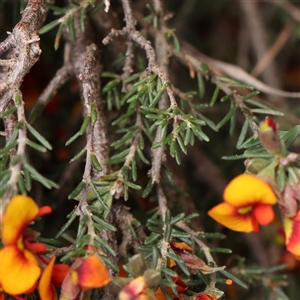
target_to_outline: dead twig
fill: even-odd
[[[270,64],[273,59],[277,56],[280,51],[284,46],[291,35],[292,32],[294,28],[295,22],[293,21],[288,21],[282,30],[275,42],[270,48],[261,58],[257,63],[254,68],[251,74],[256,77],[260,75]]]

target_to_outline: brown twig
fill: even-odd
[[[202,54],[198,54],[196,50],[190,50],[193,48],[187,47],[181,47],[183,48],[178,54],[174,54],[184,63],[189,62],[190,66],[191,65],[199,72],[203,73],[201,66],[201,62],[203,62],[202,58],[206,56]],[[234,100],[241,110],[242,109],[247,108],[245,104],[242,100],[240,95],[236,91],[229,87],[226,83],[219,80],[215,73],[212,70],[209,75],[210,77],[210,81],[215,84],[228,95],[232,95]],[[254,115],[249,111],[245,116],[249,121],[250,126],[251,126],[254,133],[254,137],[258,137],[258,125],[254,121]],[[205,77],[208,75],[204,73]],[[206,60],[210,61],[211,59]]]
[[[300,98],[300,92],[290,92],[277,89],[270,86],[255,78],[238,66],[217,60],[210,57],[199,51],[192,46],[188,43],[181,40],[180,42],[181,48],[180,52],[174,54],[182,63],[191,62],[193,61],[192,65],[197,65],[196,69],[203,72],[200,68],[201,63],[207,64],[214,73],[220,75],[225,75],[236,80],[243,82],[252,86],[258,90],[264,93],[277,96],[289,98]]]
[[[187,224],[181,221],[177,223],[176,222],[175,226],[190,234],[191,234],[192,238],[198,245],[203,251],[208,263],[210,263],[214,266],[217,266],[210,252],[210,250],[208,246],[201,240],[197,237],[197,232],[196,232],[187,226]],[[210,276],[211,281],[207,289],[214,288],[217,282],[217,278],[215,273],[212,273]],[[226,267],[220,267],[224,269]]]
[[[133,61],[134,56],[133,51],[133,43],[132,41],[128,39],[126,42],[127,45],[126,56],[123,68],[123,73],[120,77],[121,80],[123,80],[130,76],[132,74],[133,70]],[[124,82],[122,88],[122,92],[126,92],[128,91],[127,86]]]
[[[269,49],[260,59],[257,63],[252,71],[252,75],[256,77],[260,75],[268,66],[271,62],[277,56],[280,51],[284,46],[291,35],[292,32],[294,28],[295,22],[293,21],[288,21],[282,30],[275,42]]]
[[[99,76],[101,68],[99,63],[100,59],[96,46],[92,41],[90,25],[86,17],[86,31],[82,33],[80,25],[80,12],[74,13],[74,24],[76,35],[76,41],[73,41],[70,34],[65,33],[65,37],[67,41],[71,45],[70,50],[70,62],[79,85],[80,94],[84,109],[84,116],[91,116],[92,112],[91,106],[95,105],[97,116],[95,123],[90,122],[87,128],[86,135],[87,140],[86,145],[87,152],[83,179],[86,183],[85,187],[81,195],[80,202],[77,208],[76,213],[82,218],[85,214],[88,218],[88,231],[91,237],[89,242],[92,243],[96,235],[92,217],[93,213],[88,208],[88,188],[91,180],[101,175],[107,175],[110,171],[110,167],[105,164],[109,157],[109,153],[108,140],[106,128],[107,122],[103,111],[104,105],[100,93],[100,78]],[[116,237],[114,232],[108,229],[101,231],[101,237],[105,242],[109,244],[112,249],[117,252],[117,248]],[[95,154],[102,167],[102,171],[98,171],[92,166],[91,155],[92,151]],[[113,217],[111,211],[107,217],[107,222],[113,224]],[[108,258],[116,264],[118,258],[108,254]],[[114,271],[110,270],[112,276]]]
[[[148,61],[148,71],[154,73],[158,74],[158,76],[161,80],[164,85],[170,80],[167,75],[157,63],[156,58],[155,51],[151,44],[151,42],[145,39],[140,32],[135,29],[135,25],[136,21],[133,17],[129,1],[124,0],[122,1],[124,10],[126,25],[122,30],[118,30],[112,29],[108,35],[108,36],[103,39],[102,44],[106,45],[119,35],[128,38],[138,44],[141,48],[145,50]],[[171,87],[167,87],[166,90],[168,94],[172,107],[177,107],[177,103],[175,98],[174,93]]]
[[[155,37],[155,42],[157,53],[157,60],[164,72],[168,75],[168,66],[169,62],[168,58],[170,53],[169,45],[168,45],[164,36],[163,28],[157,30]],[[149,172],[150,176],[151,174],[152,183],[160,183],[161,171],[161,165],[165,155],[165,146],[163,146],[152,150],[151,154],[152,158],[152,166]],[[160,27],[164,27],[163,12],[163,6],[160,0],[153,1],[156,12],[159,16]],[[159,109],[164,110],[168,109],[167,95],[165,91],[158,105]],[[153,143],[157,143],[163,138],[161,135],[162,130],[160,126],[159,126],[156,131],[155,139]],[[177,118],[174,118],[174,126],[176,126]],[[164,217],[164,215],[161,216]]]
[[[2,68],[0,91],[0,112],[4,111],[12,100],[17,108],[17,119],[22,125],[18,133],[18,142],[16,154],[20,159],[14,165],[10,166],[11,175],[7,183],[7,189],[2,198],[1,205],[2,210],[7,204],[9,200],[16,191],[18,179],[20,175],[24,160],[27,138],[26,121],[24,108],[24,104],[20,90],[20,86],[24,77],[39,58],[41,51],[39,44],[38,30],[41,25],[45,12],[42,0],[29,0],[29,1],[22,15],[21,21],[17,24],[9,35],[0,45],[0,56],[7,51],[7,62],[6,67]],[[1,64],[4,65],[6,60],[1,60]],[[1,80],[5,77],[5,81]]]
[[[275,5],[279,5],[280,6],[288,12],[288,13],[295,21],[300,22],[300,8],[288,1],[275,0],[271,0],[271,3]],[[296,1],[295,3],[297,3]]]
[[[55,75],[41,94],[37,100],[34,107],[31,112],[30,121],[30,123],[33,123],[45,107],[53,98],[56,94],[59,88],[63,86],[73,75],[73,71],[71,64],[66,63],[62,68],[61,68],[57,71]]]
[[[133,216],[129,211],[130,209],[122,204],[118,203],[113,207],[113,214],[115,219],[115,223],[122,232],[122,241],[119,247],[119,251],[120,255],[124,257],[128,256],[129,249],[132,249],[136,253],[140,253],[139,246],[141,246],[146,237],[145,233],[141,226],[136,227],[135,230],[137,234],[137,238],[134,238],[130,229],[130,226],[134,227],[133,222],[137,220]]]
[[[127,188],[123,183],[124,178],[122,170],[124,167],[130,169],[130,166],[135,156],[136,152],[139,148],[139,141],[142,133],[142,129],[143,127],[141,113],[139,107],[137,107],[137,116],[135,125],[138,128],[134,131],[133,136],[134,137],[130,146],[129,151],[125,158],[125,161],[123,165],[120,169],[117,175],[117,179],[114,183],[110,191],[111,194],[117,199],[124,195],[124,189],[128,189]]]
[[[0,85],[0,113],[4,110],[7,104],[13,97],[15,91],[19,89],[22,81],[24,77],[39,58],[41,51],[39,44],[38,30],[45,11],[43,7],[43,0],[29,0],[28,4],[23,13],[21,21],[17,24],[9,35],[0,45],[0,55],[9,50],[8,56],[15,59],[14,64],[9,68],[4,68],[4,74],[0,77],[5,78],[5,82]],[[10,58],[9,63],[12,64],[13,62]]]
[[[24,107],[24,103],[22,100],[22,95],[20,91],[15,91],[15,98],[18,98],[18,101],[15,101],[15,105],[17,106],[17,118],[19,122],[23,122],[23,126],[19,129],[18,136],[18,143],[17,150],[16,154],[19,158],[16,163],[10,166],[11,175],[7,183],[7,189],[5,193],[2,198],[0,205],[1,206],[1,210],[6,207],[10,199],[14,194],[17,188],[17,184],[25,158],[25,152],[27,141],[27,133],[25,113]]]
[[[252,43],[251,43],[253,50],[255,56],[258,62],[266,54],[268,50],[267,45],[267,33],[263,21],[259,7],[260,3],[255,2],[251,1],[240,1],[240,5],[244,16],[243,21],[245,21],[249,32]],[[275,88],[280,89],[282,86],[276,64],[274,61],[270,61],[267,68],[261,74],[264,81],[269,85]],[[272,97],[272,101],[276,102],[278,105],[283,103],[281,97]]]

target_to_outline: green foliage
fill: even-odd
[[[83,60],[79,75],[74,67],[72,72],[77,76],[77,86],[69,89],[64,101],[69,105],[66,109],[60,102],[58,114],[68,128],[66,141],[50,135],[44,124],[35,127],[26,120],[21,92],[15,91],[10,105],[0,112],[6,131],[1,139],[0,158],[0,198],[19,193],[26,195],[36,191],[37,182],[42,186],[41,191],[46,194],[45,189],[58,189],[60,180],[59,176],[65,176],[67,182],[61,191],[62,197],[70,200],[67,208],[70,212],[53,238],[37,237],[38,241],[47,244],[49,252],[68,246],[68,251],[62,252],[60,262],[71,264],[78,257],[87,257],[91,251],[100,257],[116,278],[121,262],[128,275],[128,281],[151,272],[154,284],[149,287],[154,291],[160,288],[166,299],[173,299],[169,291],[178,296],[177,284],[173,279],[179,276],[187,285],[186,297],[190,299],[201,292],[223,298],[227,278],[245,290],[260,283],[264,288],[267,299],[275,295],[279,299],[288,299],[282,287],[288,278],[281,272],[286,271],[286,265],[279,265],[267,268],[254,265],[239,257],[235,266],[218,266],[212,255],[218,255],[218,261],[224,262],[229,257],[236,257],[234,244],[228,245],[226,235],[220,232],[192,231],[191,226],[195,218],[205,219],[204,228],[210,228],[211,224],[203,217],[210,204],[206,197],[193,203],[193,209],[200,208],[198,212],[184,213],[184,204],[180,198],[193,198],[194,189],[201,189],[191,187],[189,164],[186,159],[190,155],[191,147],[209,149],[207,156],[211,155],[216,145],[235,145],[236,154],[219,156],[216,166],[227,161],[247,159],[246,170],[254,174],[271,167],[282,158],[287,160],[272,170],[281,193],[289,181],[299,182],[300,157],[287,158],[293,145],[297,144],[300,133],[300,125],[289,125],[278,133],[282,144],[282,155],[273,155],[266,150],[259,139],[259,124],[267,115],[289,119],[281,109],[257,96],[261,93],[253,86],[226,76],[220,76],[210,65],[198,60],[196,65],[187,60],[191,78],[186,78],[184,84],[177,83],[182,79],[180,72],[172,74],[171,63],[165,69],[164,62],[158,60],[147,47],[154,45],[153,53],[158,52],[159,45],[155,45],[155,32],[164,36],[165,61],[180,55],[185,59],[184,45],[175,34],[176,30],[167,27],[164,19],[151,4],[146,4],[146,15],[139,21],[140,31],[128,26],[125,14],[125,27],[111,32],[111,39],[120,36],[126,38],[127,51],[118,48],[116,53],[107,53],[96,72],[83,76],[84,64],[92,68],[95,61]],[[39,31],[41,35],[56,29],[54,48],[58,50],[64,31],[73,46],[79,41],[77,28],[86,33],[87,23],[106,5],[105,1],[70,1],[64,8],[47,3],[47,7],[56,19],[43,26]],[[67,101],[72,95],[72,89],[81,91],[89,84],[95,89],[75,96],[82,99],[80,119],[73,111],[75,104]],[[73,156],[67,158],[69,165],[49,158],[62,143]],[[179,195],[182,187],[177,185],[181,178],[185,178],[184,189],[191,191]],[[143,211],[143,207],[157,205],[153,210]],[[213,188],[203,180],[203,190]],[[185,248],[176,248],[173,243],[181,243]],[[14,126],[8,126],[12,118],[16,119]],[[74,15],[80,16],[78,24]],[[155,66],[149,62],[152,58],[155,62]],[[55,95],[59,86],[53,88]],[[95,101],[93,91],[100,104]],[[62,175],[63,168],[69,170]],[[78,166],[75,172],[71,167]],[[192,163],[201,165],[202,161]],[[57,166],[51,166],[53,160]],[[71,174],[71,181],[66,174]]]

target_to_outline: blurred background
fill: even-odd
[[[240,66],[250,74],[276,89],[300,92],[300,1],[225,1],[168,0],[164,1],[168,27],[173,29],[179,40],[184,40],[201,52],[212,58]],[[224,188],[233,177],[245,171],[243,160],[221,160],[222,155],[242,154],[235,147],[243,120],[237,116],[237,132],[229,136],[229,124],[224,126],[219,132],[215,132],[207,126],[203,129],[210,139],[209,143],[196,141],[194,147],[188,147],[188,155],[182,155],[182,162],[179,167],[174,160],[167,155],[167,164],[173,175],[177,189],[166,184],[168,192],[168,205],[174,215],[183,211],[187,213],[198,212],[201,216],[192,222],[195,230],[224,233],[227,239],[207,241],[214,247],[223,247],[232,249],[232,254],[219,254],[215,257],[218,264],[234,268],[238,262],[243,265],[243,257],[247,266],[268,268],[277,264],[288,263],[287,280],[282,282],[283,288],[291,300],[300,299],[300,290],[299,263],[285,249],[279,216],[274,223],[262,229],[259,235],[235,233],[217,224],[207,216],[207,211],[221,201]],[[32,195],[38,202],[49,203],[54,209],[55,222],[53,222],[53,215],[46,217],[38,224],[46,236],[53,237],[65,222],[65,218],[77,202],[67,200],[67,196],[81,180],[84,164],[81,159],[69,165],[69,160],[81,149],[85,141],[83,137],[67,148],[64,143],[80,128],[82,120],[82,108],[76,80],[72,78],[46,107],[42,115],[35,123],[35,128],[44,135],[53,147],[53,151],[41,153],[30,149],[29,156],[40,173],[60,184],[60,189],[48,191],[38,183],[33,186]],[[39,61],[24,79],[22,86],[22,90],[28,116],[40,94],[63,63],[64,59],[64,39],[56,52],[53,47],[57,28],[41,36],[41,45],[42,53]],[[115,28],[120,28],[124,25],[122,10],[119,1],[111,1],[111,8],[106,16],[102,8],[92,18],[93,34],[103,57],[104,71],[121,73],[122,63],[111,63],[117,60],[121,52],[126,50],[124,43],[117,42],[105,47],[101,42],[109,31],[104,25],[110,20]],[[283,117],[275,117],[282,130],[288,130],[299,123],[300,113],[299,99],[289,99],[261,94],[261,99],[287,114]],[[0,41],[4,40],[8,33],[20,19],[20,13],[27,2],[14,0],[0,0]],[[263,281],[269,279],[258,274],[247,279],[252,285],[248,291],[234,285],[226,287],[226,299],[237,300],[264,300],[265,294]],[[189,69],[173,57],[170,61],[170,78],[173,84],[182,91],[198,90],[197,80],[190,77]],[[146,220],[145,212],[156,206],[155,198],[152,194],[144,200],[139,192],[131,194],[127,203],[133,213],[143,224]],[[134,0],[132,4],[134,15],[138,21],[138,27],[146,37],[153,41],[153,37],[147,31],[151,24],[142,21],[149,12],[145,5],[150,1]],[[213,107],[203,108],[201,113],[216,123],[223,118],[228,110],[228,103],[219,103]],[[193,101],[200,105],[210,102],[215,86],[206,81],[206,92],[202,99],[194,97]],[[144,55],[137,49],[140,60],[136,67],[140,71],[147,64]],[[148,180],[147,169],[143,168],[139,172],[140,182],[145,185]],[[290,150],[299,153],[300,143],[299,138]],[[46,23],[58,18],[50,10]],[[55,5],[62,7],[66,5],[65,1],[57,0]],[[114,110],[107,118],[114,119]],[[0,146],[4,146],[4,138],[0,139]],[[107,82],[104,77],[102,84]],[[225,95],[220,93],[219,98]]]

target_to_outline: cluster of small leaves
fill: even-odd
[[[67,216],[68,220],[57,234],[55,239],[62,237],[71,243],[74,247],[74,249],[63,256],[61,260],[68,263],[73,257],[83,256],[90,251],[101,257],[101,258],[108,266],[118,272],[118,267],[106,258],[110,255],[116,256],[116,254],[113,248],[101,238],[101,233],[105,230],[115,231],[118,229],[105,220],[109,212],[109,208],[107,205],[105,210],[103,212],[103,205],[97,201],[90,201],[90,204],[86,208],[85,214],[80,218],[77,230],[77,234],[76,238],[71,237],[67,232],[67,230],[76,219],[77,215],[76,208]]]
[[[23,168],[22,172],[18,176],[18,189],[20,193],[26,195],[31,190],[32,184],[32,179],[33,179],[39,182],[49,189],[54,188],[58,188],[57,184],[51,180],[46,178],[42,175],[32,166],[27,157],[26,152],[18,155],[17,149],[19,141],[19,136],[20,130],[26,129],[31,133],[32,137],[36,139],[36,141],[34,141],[27,136],[26,139],[26,144],[37,151],[44,153],[48,150],[52,149],[51,145],[37,130],[24,120],[16,123],[13,131],[9,139],[5,144],[3,148],[0,149],[0,197],[4,195],[8,188],[8,184],[12,171],[15,165],[21,163]],[[0,117],[1,119],[15,113],[18,107],[14,106],[1,113]]]
[[[146,6],[150,13],[150,14],[143,18],[143,22],[147,23],[148,22],[152,22],[154,28],[158,28],[159,18],[159,17],[156,11],[153,6],[149,3],[147,3]],[[175,34],[176,29],[172,29],[164,28],[165,32],[165,36],[167,40],[171,40],[173,43],[174,49],[177,54],[180,50],[180,44],[178,39],[176,35]]]
[[[194,248],[193,253],[199,257],[203,257],[203,249],[196,250],[197,248],[191,235],[191,234],[184,232],[175,225],[179,222],[188,222],[193,218],[198,217],[197,212],[186,217],[184,213],[177,214],[179,215],[172,217],[168,209],[165,216],[165,221],[162,221],[157,211],[147,220],[147,226],[150,233],[146,239],[144,245],[140,246],[140,250],[144,252],[143,256],[147,262],[149,268],[159,270],[161,273],[161,279],[158,285],[161,289],[167,299],[171,299],[166,289],[166,287],[171,289],[175,295],[177,294],[176,285],[172,279],[177,277],[178,275],[188,284],[189,288],[188,294],[194,294],[209,285],[210,280],[206,272],[202,272],[203,270],[197,270],[195,274],[191,274],[183,259],[178,255],[175,252],[169,244],[171,242],[182,242]],[[213,233],[199,233],[198,238],[224,238],[224,235]],[[231,253],[231,249],[219,248],[214,249],[219,252]],[[169,264],[170,259],[176,263],[176,267],[170,267]]]
[[[153,131],[160,127],[161,129],[161,141],[151,146],[153,150],[167,144],[170,146],[170,153],[179,165],[181,161],[179,149],[186,154],[187,152],[186,146],[189,144],[193,145],[195,137],[201,140],[209,141],[208,136],[202,131],[201,126],[205,126],[205,122],[199,118],[194,117],[191,113],[186,113],[177,106],[171,106],[164,111],[156,107],[166,89],[171,83],[162,84],[160,79],[158,79],[156,74],[144,77],[133,83],[137,78],[144,74],[135,74],[123,80],[123,84],[132,84],[130,91],[121,96],[118,90],[118,86],[121,82],[117,75],[109,73],[105,73],[101,76],[108,77],[114,77],[114,79],[106,84],[103,89],[103,95],[107,97],[108,109],[112,109],[113,105],[118,109],[127,105],[127,111],[122,113],[120,117],[113,121],[111,125],[121,127],[126,133],[119,141],[113,144],[115,148],[120,146],[133,137],[129,132],[134,132],[135,127],[126,127],[126,131],[124,128],[127,124],[132,122],[137,111],[141,111],[143,116],[142,121],[142,131],[153,143]],[[168,132],[171,121],[173,121],[173,128],[169,134]],[[140,158],[145,163],[149,162],[143,157],[139,151]],[[121,157],[118,155],[114,157],[121,161]],[[117,160],[112,160],[112,163],[117,163]],[[138,150],[143,150],[140,146]]]
[[[182,273],[189,277],[191,275],[189,271],[181,258],[173,251],[171,247],[168,247],[166,253],[162,253],[162,245],[172,240],[177,240],[185,242],[189,245],[193,244],[190,234],[178,230],[173,226],[180,221],[187,221],[194,217],[198,216],[198,214],[194,214],[186,218],[184,213],[182,213],[172,218],[171,219],[170,211],[167,210],[165,222],[163,222],[157,213],[154,213],[152,217],[147,220],[147,226],[150,232],[144,243],[145,244],[139,248],[144,252],[144,258],[150,262],[151,268],[160,270],[162,279],[159,284],[159,286],[167,299],[171,299],[166,289],[167,286],[172,290],[175,295],[179,292],[176,291],[176,284],[172,281],[171,277],[178,277],[178,272],[168,267],[168,259],[174,260]],[[159,265],[159,261],[164,255],[166,259],[163,263],[163,265]]]
[[[228,156],[224,156],[221,158],[228,160],[233,160],[251,158],[258,158],[269,159],[273,156],[267,152],[263,147],[258,137],[256,139],[252,136],[247,139],[246,140],[247,130],[249,126],[249,123],[246,119],[243,126],[239,137],[237,143],[237,149],[244,150],[244,153],[240,155]],[[282,142],[282,146],[285,150],[289,148],[296,140],[300,135],[300,126],[298,124],[288,131],[279,131],[279,135]]]
[[[257,265],[249,266],[246,265],[246,259],[243,257],[239,259],[237,265],[230,271],[235,275],[234,277],[240,281],[241,280],[246,283],[246,287],[249,285],[253,286],[258,284],[263,286],[265,294],[264,297],[266,299],[270,299],[276,295],[277,299],[289,300],[290,298],[286,295],[282,289],[284,287],[288,284],[288,276],[281,271],[287,271],[288,265],[284,264],[279,265],[268,268],[264,268]],[[224,275],[228,275],[224,269],[225,273]],[[229,274],[228,278],[231,278]]]
[[[95,0],[90,0],[86,1],[78,2],[74,0],[69,0],[69,5],[65,7],[60,7],[47,3],[44,4],[53,11],[54,16],[60,16],[59,18],[47,24],[40,29],[39,34],[43,34],[49,31],[58,26],[59,26],[56,35],[54,46],[55,50],[57,50],[59,46],[62,33],[64,28],[66,27],[74,41],[76,40],[76,36],[74,22],[74,14],[80,10],[80,21],[81,29],[84,33],[85,29],[85,20],[88,13],[94,14],[103,7],[105,1],[101,1],[95,6]]]
[[[211,107],[215,105],[218,99],[220,103],[229,102],[230,104],[229,109],[225,116],[216,124],[203,115],[196,115],[202,118],[211,129],[218,131],[230,120],[230,125],[229,134],[232,136],[236,128],[236,122],[237,112],[241,111],[245,118],[245,122],[242,128],[237,146],[238,150],[239,149],[244,140],[249,128],[253,130],[250,126],[249,121],[251,119],[258,125],[262,119],[255,115],[264,115],[283,116],[284,113],[275,109],[261,100],[255,99],[255,98],[260,92],[250,85],[224,76],[217,76],[210,71],[209,67],[205,64],[201,64],[201,72],[197,72],[198,95],[200,99],[204,97],[205,91],[205,86],[203,78],[204,76],[208,81],[212,78],[215,85],[216,85],[215,90],[211,98],[209,105]],[[220,91],[223,85],[233,92],[227,93],[223,96],[219,99],[219,98]],[[250,91],[247,95],[240,95],[236,88]]]

